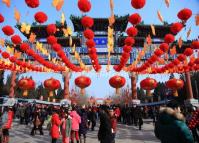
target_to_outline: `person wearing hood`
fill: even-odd
[[[166,106],[168,107],[162,108],[161,107],[159,117],[158,121],[155,124],[155,131],[154,129],[155,135],[156,137],[161,140],[162,143],[194,143],[193,137],[190,131],[185,122],[185,118],[184,118],[183,114],[180,113],[180,107],[177,101],[172,101]]]

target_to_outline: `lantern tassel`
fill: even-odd
[[[85,89],[83,87],[80,91],[80,93],[83,97],[85,94]]]
[[[151,90],[147,90],[146,93],[147,96],[151,96]]]
[[[120,89],[118,88],[116,88],[116,95],[119,95],[120,93]]]
[[[26,97],[28,96],[28,90],[24,90],[23,92],[23,96]]]
[[[174,97],[178,97],[178,91],[176,90],[175,89],[173,93]]]
[[[53,91],[49,91],[49,97],[53,97]]]

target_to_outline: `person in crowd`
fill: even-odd
[[[72,108],[71,114],[70,112],[70,116],[72,117],[72,123],[71,138],[71,143],[74,143],[74,138],[75,138],[77,143],[79,143],[79,125],[81,122],[81,118],[77,112],[76,113],[76,108],[74,105]]]
[[[88,118],[87,113],[85,109],[85,105],[83,106],[82,107],[82,108],[79,114],[81,118],[81,121],[79,131],[80,143],[85,143],[86,143],[86,136],[88,128]],[[83,137],[83,142],[82,141],[82,135]]]
[[[24,112],[25,123],[27,126],[30,121],[31,113],[32,115],[31,105],[27,105]]]
[[[42,116],[42,114],[40,108],[37,107],[35,110],[33,117],[33,127],[31,133],[32,136],[34,136],[37,129],[39,129],[40,133],[40,135],[43,135],[43,126],[42,128],[44,121],[44,120]]]
[[[112,138],[112,142],[110,143],[115,143],[115,139],[117,128],[117,119],[116,114],[115,114],[113,109],[110,109],[109,112],[109,114],[111,122],[111,128]]]
[[[23,124],[24,123],[25,115],[25,107],[22,103],[19,108],[19,112],[20,120],[20,124]]]
[[[59,117],[58,111],[55,107],[53,110],[51,121],[51,127],[50,134],[52,138],[52,143],[56,143],[58,138],[60,137],[59,134],[59,127],[61,123],[61,121]]]
[[[138,114],[138,118],[139,130],[143,129],[142,128],[143,122],[143,113],[141,108],[138,108],[138,112],[139,110]]]
[[[9,130],[11,127],[14,115],[14,113],[12,107],[5,107],[4,110],[2,118],[2,122],[3,124],[2,129],[3,139],[3,143],[9,143]]]
[[[111,122],[110,118],[108,114],[108,111],[106,106],[101,106],[100,109],[99,113],[100,115],[100,125],[98,133],[98,139],[100,142],[101,143],[111,143],[112,141],[112,137],[111,126]]]
[[[193,137],[186,124],[184,116],[180,113],[180,107],[177,101],[174,100],[169,103],[168,104],[166,108],[164,108],[160,109],[159,119],[158,120],[155,125],[155,129],[154,131],[157,138],[161,140],[162,143],[194,143]]]
[[[64,114],[62,114],[61,127],[62,141],[62,143],[69,143],[70,137],[72,126],[72,119],[69,114],[68,109],[67,107],[64,111]]]
[[[91,126],[91,130],[94,131],[95,129],[97,116],[95,108],[93,107],[91,111],[91,120],[90,118],[92,125]]]

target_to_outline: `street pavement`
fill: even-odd
[[[145,123],[143,126],[143,128],[140,132],[137,127],[124,125],[118,125],[118,130],[116,138],[116,143],[160,143],[156,138],[154,135],[153,128],[154,128],[152,124],[150,123]],[[44,136],[39,135],[39,131],[36,132],[38,133],[34,136],[30,136],[31,128],[31,126],[24,125],[20,125],[16,122],[14,122],[13,125],[12,129],[10,131],[10,143],[51,143],[51,137],[49,136],[49,132],[46,130],[44,130]],[[98,126],[97,126],[95,131],[88,131],[87,138],[87,143],[99,143],[98,139],[97,138]],[[60,143],[61,143],[61,139],[57,142]]]

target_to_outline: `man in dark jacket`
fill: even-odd
[[[155,134],[157,138],[161,140],[162,143],[194,143],[192,135],[185,123],[184,117],[180,112],[179,104],[175,101],[171,101],[166,108],[164,108],[160,109],[159,119],[158,120],[155,125]]]

